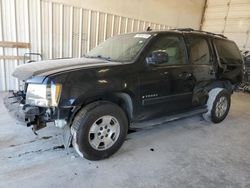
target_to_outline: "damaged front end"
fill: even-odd
[[[46,116],[46,111],[43,109],[35,106],[31,106],[27,104],[25,104],[25,99],[26,95],[24,91],[19,91],[15,92],[13,91],[9,91],[6,97],[4,97],[4,104],[11,116],[15,118],[19,123],[28,127],[32,127],[32,129],[34,132],[45,127],[46,127],[46,121],[50,120],[49,119],[47,114]]]
[[[64,109],[45,107],[34,106],[29,104],[27,104],[27,100],[26,98],[27,94],[23,91],[13,92],[15,91],[9,91],[9,92],[5,98],[4,96],[4,104],[7,109],[12,117],[14,117],[18,122],[18,123],[32,128],[33,132],[37,135],[36,131],[37,131],[45,127],[46,127],[47,123],[51,123],[51,122],[55,124],[55,126],[63,129],[63,143],[65,148],[68,148],[70,146],[72,137],[69,126],[67,126],[68,124],[67,118],[70,112],[70,109]]]

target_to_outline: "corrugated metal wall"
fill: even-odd
[[[208,31],[223,34],[229,38],[237,42],[238,45],[241,50],[250,50],[250,0],[208,0],[207,6],[206,10],[202,29]]]
[[[112,36],[123,33],[139,31],[144,31],[149,25],[153,29],[158,30],[172,28],[169,26],[147,22],[148,21],[134,19],[97,11],[55,3],[44,0],[0,0],[0,41],[26,42],[31,43],[31,52],[37,52],[42,54],[44,59],[49,59],[65,57],[80,57],[101,42]],[[17,65],[23,63],[23,61],[17,60],[0,60],[0,91],[3,90],[18,89],[19,85],[18,81],[11,76],[11,74]],[[29,52],[29,49],[22,49],[0,48],[0,55],[22,55],[26,52]]]

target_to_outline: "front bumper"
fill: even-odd
[[[4,99],[4,104],[11,116],[15,118],[19,123],[28,127],[32,126],[33,131],[36,131],[47,126],[45,125],[50,122],[54,122],[56,127],[62,128],[67,125],[69,120],[71,120],[70,116],[72,108],[46,108],[34,106],[32,106],[25,104],[25,94],[21,91],[16,92],[10,91]]]
[[[30,105],[25,105],[25,94],[21,91],[16,92],[10,91],[4,98],[4,104],[8,111],[10,115],[16,119],[19,123],[20,124],[25,125],[28,127],[32,125],[33,125],[33,130],[35,131],[42,128],[43,127],[45,127],[45,123],[38,118],[38,117],[41,113],[39,107],[29,106]]]
[[[19,124],[22,124],[27,126],[28,127],[32,126],[32,130],[33,130],[35,134],[38,134],[34,131],[36,131],[45,127],[46,127],[46,123],[49,122],[54,121],[57,126],[63,128],[67,123],[64,119],[59,119],[55,120],[51,119],[51,111],[45,108],[41,108],[33,106],[25,105],[25,94],[22,92],[16,92],[10,91],[4,98],[4,104],[11,116],[18,120]],[[72,137],[71,134],[70,129],[67,125],[63,132],[63,143],[65,148],[67,148],[70,146]],[[58,112],[53,115],[59,118],[60,118],[60,113],[61,115],[62,116],[66,116],[67,112],[68,111],[61,111],[65,113],[61,113],[58,110]]]
[[[23,110],[22,110],[24,105],[22,103],[23,97],[22,93],[16,93],[11,91],[6,95],[8,96],[5,96],[3,101],[6,108],[11,116],[18,120],[19,122],[24,123],[25,121],[25,115]]]

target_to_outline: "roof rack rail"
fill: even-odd
[[[175,28],[171,30],[185,31],[196,31],[194,29],[190,28]]]
[[[227,37],[221,34],[218,34],[210,32],[205,31],[197,30],[190,28],[179,28],[175,29],[171,29],[174,30],[181,31],[194,32],[198,32],[212,35],[221,37],[227,39]]]

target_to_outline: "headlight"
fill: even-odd
[[[60,98],[61,89],[61,85],[59,84],[46,85],[42,84],[29,84],[27,89],[26,98],[26,104],[43,107],[52,107],[57,106]]]

